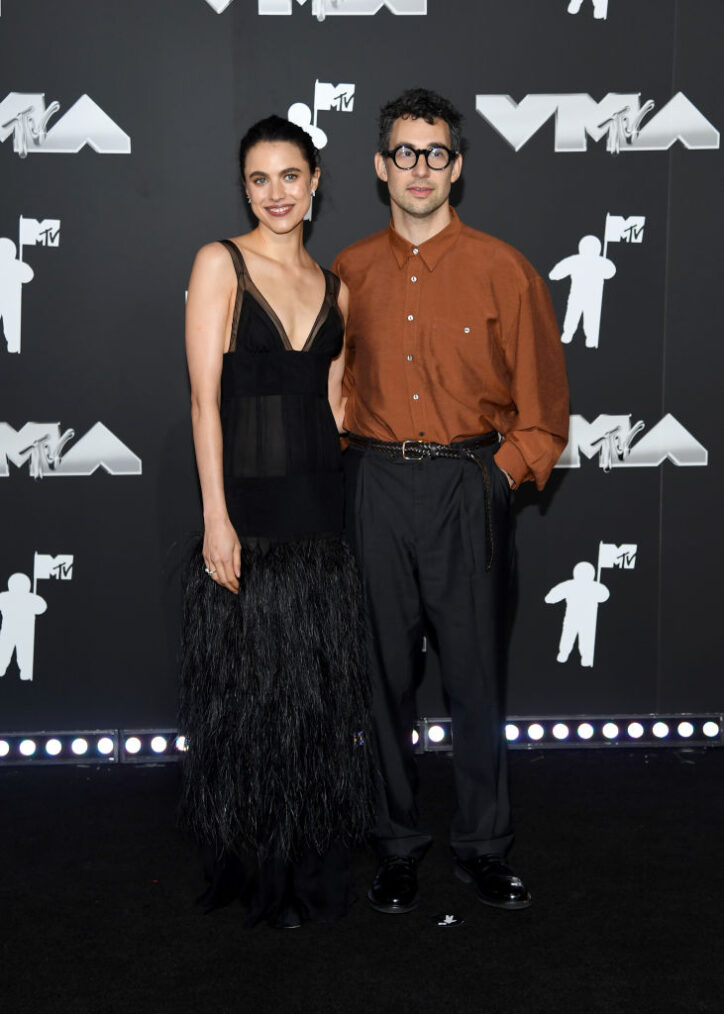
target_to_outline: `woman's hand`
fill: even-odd
[[[207,570],[211,572],[210,578],[233,593],[238,594],[241,569],[241,546],[237,535],[229,519],[227,518],[206,523],[205,528],[202,552]]]

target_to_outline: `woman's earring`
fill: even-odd
[[[311,198],[314,198],[316,193],[316,190],[311,190]]]
[[[246,200],[247,198],[248,203],[251,203],[251,199],[249,194],[247,192],[246,196]]]

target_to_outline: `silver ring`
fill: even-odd
[[[208,567],[204,567],[205,571],[207,575],[212,575],[216,573],[217,572],[215,568],[213,569],[209,569]]]

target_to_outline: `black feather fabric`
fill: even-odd
[[[372,770],[368,689],[365,671],[361,592],[351,552],[340,537],[243,547],[240,592],[237,597],[209,579],[199,550],[191,561],[185,597],[179,729],[188,737],[181,818],[199,840],[221,851],[247,851],[293,860],[306,847],[322,854],[336,837],[348,843],[361,838],[372,822]]]

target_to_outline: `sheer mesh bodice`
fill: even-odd
[[[330,363],[342,350],[343,322],[337,304],[339,279],[325,270],[326,288],[320,311],[301,351],[294,350],[278,317],[253,283],[238,246],[229,240],[222,240],[232,258],[237,275],[237,291],[232,322],[230,349],[224,357],[221,382],[221,416],[223,436],[224,481],[228,512],[239,537],[263,537],[284,540],[342,531],[342,479],[339,437],[328,401],[327,383]]]

